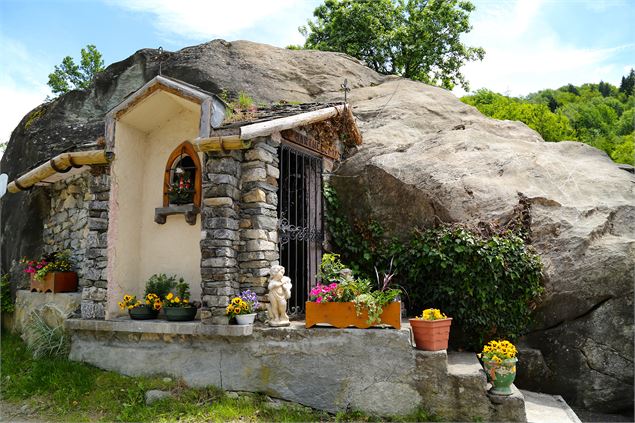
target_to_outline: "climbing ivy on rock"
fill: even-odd
[[[410,315],[419,314],[423,308],[437,307],[453,318],[452,340],[455,345],[478,349],[487,341],[494,338],[508,338],[514,340],[527,331],[531,321],[531,312],[542,290],[540,258],[525,241],[528,231],[522,224],[496,232],[486,225],[489,230],[478,230],[459,225],[444,225],[422,230],[416,229],[404,240],[386,238],[382,225],[372,221],[350,221],[342,214],[336,193],[332,187],[326,186],[324,193],[327,206],[326,221],[334,248],[358,275],[371,276],[374,272],[374,266],[384,267],[393,259],[398,283],[406,289],[405,301]],[[527,218],[521,214],[517,220],[521,221]]]

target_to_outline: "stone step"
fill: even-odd
[[[552,395],[522,390],[522,393],[525,399],[525,408],[528,423],[581,423],[581,421],[572,409],[568,405],[560,395]]]

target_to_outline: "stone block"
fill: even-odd
[[[108,210],[109,206],[109,202],[107,201],[91,201],[89,204],[89,209],[94,210],[99,210],[101,211]]]
[[[104,319],[105,315],[105,310],[104,305],[105,304],[91,301],[81,301],[81,315],[82,319]]]
[[[243,197],[243,202],[248,203],[255,203],[266,202],[267,197],[264,191],[260,189],[253,189],[245,194]]]
[[[252,224],[251,219],[241,219],[239,223],[239,227],[242,229],[247,228],[251,228],[252,226]]]
[[[211,238],[215,239],[230,240],[235,241],[239,240],[239,232],[235,230],[225,229],[209,229],[208,234]]]
[[[255,168],[249,169],[244,171],[242,175],[242,181],[244,182],[261,181],[265,181],[267,177],[266,170],[263,168]]]
[[[277,247],[275,243],[268,241],[258,239],[256,240],[249,240],[246,244],[246,251],[267,251],[276,250]]]
[[[239,175],[240,169],[240,162],[232,158],[212,158],[207,161],[207,171],[212,174],[227,174],[235,176]]]
[[[239,224],[238,220],[229,218],[219,217],[214,218],[210,218],[204,220],[204,227],[210,229],[224,229],[239,230]]]
[[[215,184],[227,184],[235,186],[238,186],[238,180],[235,176],[227,174],[207,174],[207,179],[210,183]]]
[[[214,258],[209,258],[202,261],[202,267],[211,268],[232,267],[237,265],[237,261],[233,258],[223,257],[218,257]]]
[[[257,146],[245,152],[245,159],[249,161],[259,161],[267,163],[273,162],[273,155],[269,152],[259,146]]]
[[[240,197],[240,191],[234,185],[224,184],[220,184],[216,185],[211,185],[208,187],[203,189],[203,194],[204,198],[217,197],[228,197],[234,200],[238,200]]]
[[[276,179],[279,179],[280,175],[280,172],[278,168],[271,165],[267,165],[266,168],[267,176],[272,177]]]
[[[265,252],[259,251],[255,251],[257,252],[243,252],[238,254],[238,261],[241,262],[252,261],[257,260],[261,260],[265,259]]]
[[[270,231],[273,230],[277,230],[278,220],[276,217],[266,216],[253,216],[251,219],[253,228],[258,229],[262,229]]]
[[[92,217],[88,219],[88,226],[90,230],[102,231],[107,230],[108,226],[108,220],[106,219]]]
[[[209,197],[203,199],[203,204],[208,207],[224,207],[228,206],[229,207],[233,206],[234,202],[233,198],[227,197]]]
[[[248,239],[261,239],[268,240],[268,232],[264,230],[256,229],[246,229],[248,230],[243,230],[241,233],[243,238]]]

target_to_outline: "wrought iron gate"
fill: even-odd
[[[291,315],[303,315],[310,288],[315,285],[322,254],[323,228],[322,218],[323,214],[322,189],[322,159],[318,157],[293,148],[283,143],[279,149],[280,167],[278,211],[279,222],[280,264],[286,268],[285,274],[291,278],[293,285],[292,296],[289,302],[289,311]]]

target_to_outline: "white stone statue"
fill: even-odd
[[[270,302],[268,308],[269,320],[268,324],[273,327],[290,326],[289,318],[286,312],[287,301],[291,296],[292,283],[290,277],[284,276],[285,268],[279,265],[273,265],[270,270],[270,276],[268,284],[268,292],[267,296]]]

